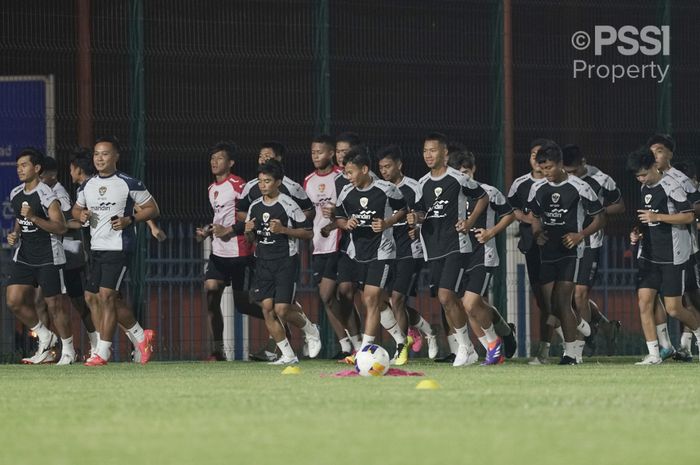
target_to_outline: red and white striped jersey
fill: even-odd
[[[208,195],[210,203],[214,212],[212,224],[220,224],[227,227],[231,226],[237,223],[236,214],[238,210],[237,206],[245,183],[243,179],[233,174],[230,174],[225,180],[211,184],[208,189]],[[240,235],[232,235],[225,239],[214,237],[212,239],[212,253],[217,256],[222,257],[240,257],[252,255],[252,245],[245,240],[245,236],[241,233]]]
[[[323,217],[322,209],[325,205],[334,206],[336,202],[338,193],[336,190],[335,178],[342,170],[335,166],[333,170],[326,174],[319,174],[316,170],[305,177],[304,184],[304,189],[315,208],[315,215],[313,223],[313,254],[322,254],[338,252],[341,230],[335,229],[326,237],[321,236],[321,229],[325,226],[330,223],[329,219]]]

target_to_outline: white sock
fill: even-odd
[[[699,344],[700,344],[700,326],[699,328],[693,331],[693,333],[695,336]],[[692,340],[692,336],[690,336],[688,343],[688,347],[690,348]],[[684,335],[687,333],[683,333]]]
[[[680,348],[683,350],[688,351],[686,352],[691,353],[691,348],[693,333],[683,331],[680,341]]]
[[[583,351],[585,346],[585,341],[581,341],[577,340],[575,344],[576,350],[576,358],[577,360],[582,359],[583,355]]]
[[[452,354],[456,354],[458,349],[459,344],[455,335],[456,334],[451,334],[447,336],[447,338],[449,347]]]
[[[351,335],[350,334],[349,339],[352,345],[352,349],[356,351],[360,349],[362,346],[361,340],[359,335]]]
[[[560,337],[562,342],[565,342],[563,330],[561,326],[559,326],[554,328],[554,332]]]
[[[564,342],[564,355],[575,359],[576,357],[576,341],[572,342]]]
[[[461,328],[455,328],[455,336],[459,346],[473,347],[469,335],[468,328],[468,324],[467,324]]]
[[[647,346],[649,354],[656,357],[656,358],[660,358],[659,345],[658,340],[653,340],[655,341],[647,341]]]
[[[394,316],[393,311],[388,308],[380,312],[380,322],[383,328],[387,330],[397,344],[405,344],[406,340],[406,336],[403,332],[399,326],[397,321]]]
[[[128,330],[127,331],[126,329],[125,334],[129,340],[132,344],[134,348],[137,348],[138,346],[138,342],[133,334]]]
[[[62,355],[64,354],[68,354],[75,355],[75,351],[73,342],[73,338],[72,336],[66,339],[61,339],[62,343]]]
[[[308,318],[304,315],[305,324],[304,325],[301,329],[306,335],[317,336],[318,334],[317,328],[314,325]]]
[[[415,325],[413,326],[416,328],[425,335],[428,336],[432,336],[434,335],[432,329],[432,328],[428,322],[421,316],[419,316],[419,322]]]
[[[486,339],[489,344],[497,340],[498,339],[498,335],[497,335],[493,324],[486,328],[482,328],[484,332]]]
[[[545,358],[549,357],[549,352],[551,344],[548,342],[542,341],[540,342],[539,353],[539,357]]]
[[[139,343],[143,342],[145,338],[144,332],[143,329],[138,322],[133,326],[134,327],[127,329],[128,333],[132,335],[135,339],[136,341],[135,346]]]
[[[111,350],[112,342],[101,340],[97,344],[96,354],[104,360],[107,361],[109,360],[111,354]]]
[[[478,337],[478,339],[481,344],[484,348],[484,349],[488,350],[488,341],[486,336],[480,336],[482,337]]]
[[[287,359],[295,358],[295,354],[287,338],[285,338],[285,339],[281,341],[276,343],[276,344],[279,348],[281,352],[283,357]]]
[[[668,349],[672,348],[672,344],[669,337],[667,323],[663,323],[656,326],[656,331],[660,348]]]
[[[350,353],[352,349],[351,342],[350,344],[350,339],[347,337],[345,337],[339,340],[339,342],[341,347],[341,351],[343,352]]]
[[[590,325],[586,321],[582,319],[580,323],[577,326],[577,330],[585,337],[586,337],[590,336],[591,332],[591,330]]]
[[[99,333],[95,332],[87,332],[90,344],[91,350],[91,352],[93,352],[97,345],[97,343],[99,339]]]
[[[366,335],[368,334],[363,334],[362,342],[361,344],[361,348],[371,344],[374,342],[375,338],[374,336]]]
[[[36,333],[40,340],[44,341],[48,340],[51,336],[51,331],[40,321],[39,321],[36,326],[35,326],[30,329]]]

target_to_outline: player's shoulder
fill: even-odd
[[[520,185],[529,181],[534,181],[529,172],[518,177],[513,181],[511,186],[516,189]]]
[[[431,178],[431,176],[430,172],[428,172],[418,180],[419,185],[421,185],[421,186],[428,182]]]
[[[264,205],[263,202],[263,198],[262,196],[252,201],[249,207],[251,209]]]
[[[10,195],[10,199],[12,199],[21,192],[22,192],[24,188],[24,184],[23,183],[17,186],[12,189]]]
[[[684,188],[678,178],[666,172],[662,177],[660,181],[660,185],[668,192],[680,188]]]
[[[295,210],[300,208],[297,203],[291,196],[284,193],[280,192],[277,201],[287,210]]]
[[[131,176],[123,172],[119,171],[116,173],[116,177],[121,180],[127,185],[130,190],[145,190],[145,186],[142,181]]]
[[[37,186],[36,191],[40,196],[44,197],[51,196],[55,196],[57,195],[51,187],[46,184],[42,182],[39,182]]]
[[[338,199],[341,199],[347,196],[354,188],[353,184],[347,183],[349,184],[344,185],[342,189],[338,195]]]

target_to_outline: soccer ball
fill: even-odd
[[[355,354],[355,369],[358,374],[365,377],[372,376],[382,376],[388,371],[390,363],[390,357],[386,350],[380,346],[375,344],[368,344]]]

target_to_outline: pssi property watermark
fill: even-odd
[[[609,80],[613,83],[628,79],[653,79],[660,84],[667,77],[670,65],[661,63],[660,56],[670,56],[670,25],[659,26],[649,25],[640,28],[630,25],[615,27],[607,25],[595,25],[592,38],[587,31],[577,31],[571,37],[571,44],[577,51],[583,51],[593,47],[595,60],[575,59],[573,63],[573,79],[596,79]],[[599,62],[602,58],[606,51],[605,60],[609,57],[620,56],[628,57],[637,56],[644,58],[644,62],[629,64]],[[647,61],[645,57],[653,57]]]

